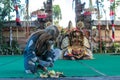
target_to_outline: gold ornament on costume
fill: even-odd
[[[73,28],[72,21],[69,21],[68,25],[67,29],[68,27],[68,30],[71,30]]]
[[[83,38],[84,42],[85,43],[83,43],[85,47],[90,49],[90,44],[88,39],[84,36],[84,40]]]
[[[77,28],[80,29],[82,29],[84,27],[84,23],[81,21],[80,20],[77,24]]]
[[[52,24],[49,20],[46,24],[46,26],[48,26],[52,25]]]

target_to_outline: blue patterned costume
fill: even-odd
[[[37,52],[36,43],[39,38],[42,34],[33,34],[29,39],[24,50],[24,64],[25,72],[28,73],[35,73],[37,71],[38,65],[39,65],[43,67],[49,67],[53,66],[53,62],[57,59],[58,55],[61,53],[60,50],[61,49],[50,49],[49,51],[47,50],[43,51],[45,52],[40,55],[42,56],[37,56],[36,53]],[[45,33],[49,34],[49,31],[45,29],[44,32]],[[50,40],[47,42],[51,44],[51,40]],[[50,31],[50,36],[51,34],[51,29]],[[36,64],[37,62],[37,66]]]
[[[32,73],[36,71],[35,61],[36,62],[37,61],[37,57],[35,53],[35,45],[37,38],[38,40],[39,35],[32,35],[29,39],[26,45],[24,52],[24,66],[26,71],[28,71],[28,73],[31,72],[32,72]]]

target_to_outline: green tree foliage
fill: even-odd
[[[13,1],[15,0],[0,0],[0,42],[2,42],[2,32],[3,22],[6,21],[10,21],[10,19],[14,16],[9,14],[11,13],[9,12],[14,12],[14,5]],[[18,5],[19,7],[20,5],[20,0],[16,0]]]
[[[116,7],[120,6],[120,0],[116,0],[116,1],[115,4],[116,2]]]
[[[0,0],[0,20],[3,21],[9,20],[8,19],[9,17],[10,19],[14,16],[9,14],[11,13],[9,12],[14,12],[14,5],[13,1],[15,0]],[[20,7],[20,0],[16,0],[19,7]],[[6,18],[7,17],[7,20]]]
[[[4,27],[3,24],[3,22],[8,21],[12,20],[10,19],[15,15],[10,15],[12,14],[10,13],[15,11],[14,6],[14,2],[15,0],[0,0],[0,53],[1,53],[5,52],[6,54],[11,51],[8,51],[8,48],[11,48],[7,45],[9,44],[5,44],[7,43],[3,41],[5,41],[3,36],[2,35],[2,27]],[[20,2],[20,0],[16,0],[18,6],[19,7],[21,7]],[[7,51],[9,52],[6,52]]]
[[[59,23],[59,20],[63,19],[62,18],[61,9],[59,5],[53,5],[53,19],[58,21]]]
[[[113,5],[110,6],[114,9],[118,7],[119,5],[120,7],[120,0],[113,0],[115,1]],[[104,0],[101,1],[104,2]],[[109,1],[110,0],[108,0],[108,1]]]

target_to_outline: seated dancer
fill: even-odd
[[[47,71],[47,67],[52,67],[54,63],[54,62],[58,57],[61,52],[60,49],[56,49],[50,47],[55,44],[54,43],[54,42],[58,36],[59,32],[56,26],[52,25],[51,25],[47,27],[43,30],[39,30],[30,35],[30,36],[27,42],[24,52],[24,64],[25,72],[28,73],[36,73],[38,69],[43,69],[41,70]]]
[[[84,29],[84,23],[81,21],[80,20],[77,24],[76,28],[72,29],[69,29],[68,27],[68,31],[65,32],[69,33],[68,36],[68,40],[67,38],[63,38],[62,42],[61,43],[61,47],[64,46],[62,47],[66,47],[66,45],[67,45],[67,49],[64,51],[63,58],[66,59],[76,60],[87,59],[93,59],[93,57],[92,53],[90,49],[90,44],[88,39],[87,38],[85,33],[83,29]],[[64,43],[68,43],[66,44]]]

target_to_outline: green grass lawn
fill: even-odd
[[[101,54],[94,54],[94,58],[96,59],[90,60],[80,60],[76,61],[68,60],[57,60],[54,65],[54,67],[50,68],[49,69],[49,70],[53,70],[61,72],[63,72],[65,76],[70,77],[81,77],[81,76],[83,77],[88,76],[86,77],[92,76],[90,77],[95,76],[120,76],[120,55]],[[24,72],[23,57],[24,56],[0,56],[0,78],[31,78],[38,77],[38,75],[31,74],[27,74]]]

